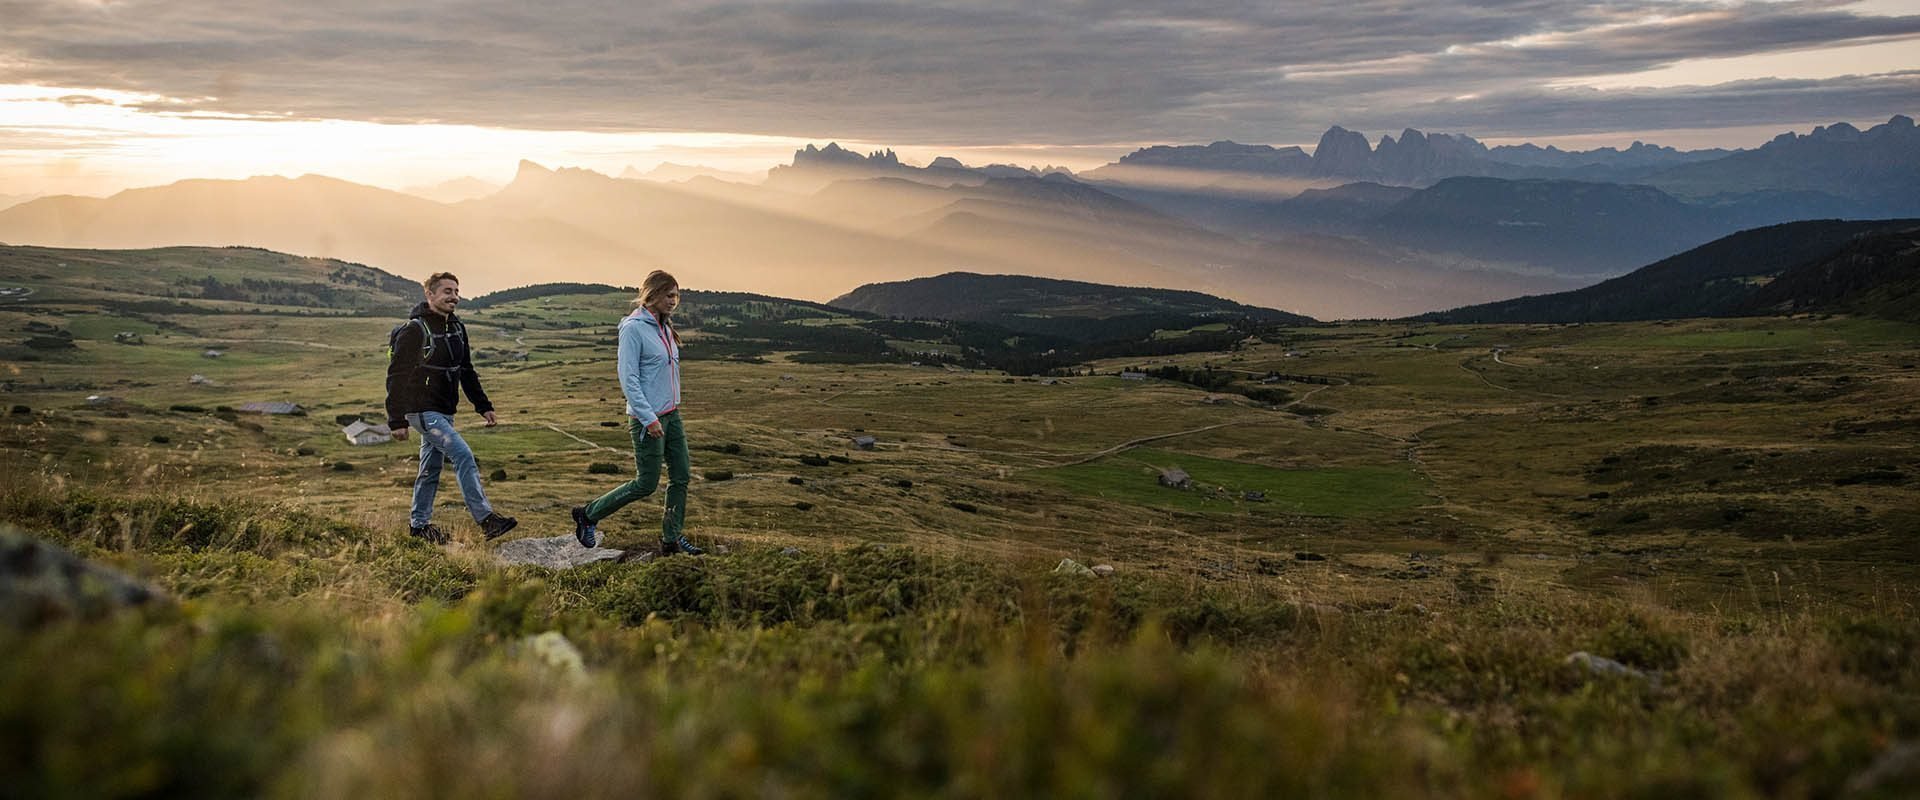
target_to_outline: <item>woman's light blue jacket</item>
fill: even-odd
[[[638,308],[621,321],[618,330],[617,373],[627,404],[626,414],[649,426],[661,415],[677,409],[680,403],[680,351],[672,332],[645,308]]]

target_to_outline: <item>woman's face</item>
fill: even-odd
[[[657,295],[649,306],[650,310],[657,314],[671,314],[677,307],[680,301],[680,290],[676,285]]]

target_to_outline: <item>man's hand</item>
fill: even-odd
[[[497,425],[497,420],[495,412],[490,410],[482,414],[483,419],[484,417],[486,427],[492,427]]]
[[[405,427],[391,429],[392,438],[399,441],[405,441],[408,437],[409,428]]]
[[[647,425],[645,429],[645,435],[650,438],[658,438],[664,435],[663,427],[659,421],[655,420]]]

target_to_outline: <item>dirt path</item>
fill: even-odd
[[[596,444],[562,429],[552,424],[544,424],[546,428],[583,444],[592,449],[597,450],[624,454],[626,452],[619,449]]]

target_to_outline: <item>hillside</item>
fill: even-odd
[[[1407,197],[1374,220],[1368,232],[1373,237],[1412,247],[1460,254],[1487,260],[1530,265],[1576,274],[1602,274],[1629,269],[1726,234],[1708,213],[1650,187],[1568,181],[1449,178]]]
[[[83,302],[114,306],[147,305],[202,312],[239,312],[275,305],[305,312],[401,313],[420,299],[419,283],[368,266],[331,259],[303,257],[248,247],[177,247],[137,250],[72,249],[0,245],[0,284],[25,291],[14,302]]]
[[[832,301],[830,305],[896,317],[994,322],[1016,330],[1057,327],[1055,321],[1106,321],[1141,317],[1201,318],[1221,321],[1237,319],[1266,323],[1311,324],[1312,318],[1276,310],[1250,306],[1196,292],[1135,287],[1124,287],[1074,281],[956,272],[933,277],[863,286]]]
[[[1797,312],[1844,312],[1920,323],[1920,219],[1904,226],[1862,234],[1831,255],[1789,268],[1758,289],[1747,303],[1754,311]]]
[[[1899,311],[1888,300],[1912,292],[1911,237],[1920,220],[1844,221],[1824,220],[1781,224],[1734,234],[1596,285],[1572,291],[1459,308],[1416,318],[1442,322],[1594,322],[1732,316],[1787,310],[1863,311],[1911,318],[1911,311]]]

